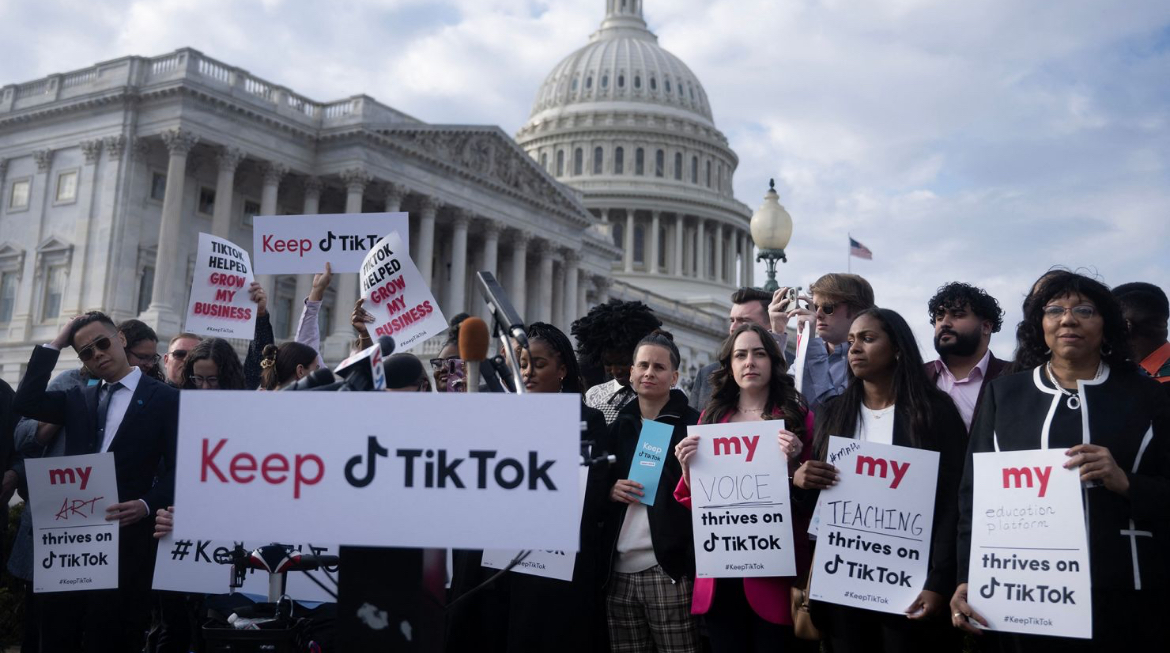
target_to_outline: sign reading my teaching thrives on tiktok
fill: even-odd
[[[827,462],[839,469],[839,484],[819,492],[817,511],[819,518],[815,569],[812,575],[810,597],[816,600],[901,615],[913,604],[925,584],[930,555],[938,466],[938,452],[830,436]]]
[[[578,550],[579,523],[580,399],[566,394],[528,395],[445,393],[266,393],[208,390],[181,394],[175,484],[175,537],[188,540],[207,539],[311,543],[325,535],[338,545],[440,548]]]
[[[392,232],[373,246],[363,261],[360,274],[362,296],[365,300],[365,307],[375,319],[369,330],[374,339],[384,335],[393,337],[399,351],[404,351],[447,328],[447,323],[432,293],[409,255],[405,244],[397,232]]]
[[[785,425],[782,420],[759,422],[718,424],[688,427],[688,435],[700,435],[698,449],[690,464],[692,514],[697,578],[789,576],[796,575],[788,481],[787,462],[777,439],[778,430]]]
[[[386,233],[397,232],[402,236],[404,245],[409,245],[407,212],[392,213],[256,216],[254,220],[254,239],[253,248],[256,274],[287,274],[318,273],[324,270],[326,261],[330,264],[333,273],[355,273],[360,271],[363,260],[372,248]]]
[[[200,233],[198,250],[193,277],[190,303],[187,314],[184,330],[189,333],[226,338],[252,339],[255,333],[256,305],[250,298],[249,289],[253,276],[248,253],[227,240],[205,233]]]
[[[968,594],[968,603],[987,620],[991,630],[1082,638],[1092,638],[1091,580],[1081,485],[1078,470],[1062,467],[1068,458],[1062,449],[977,453],[973,455],[973,496]]]
[[[113,453],[107,453],[45,458],[31,458],[25,461],[32,518],[34,553],[34,592],[41,593],[82,590],[113,589],[118,588],[118,567],[119,525],[117,521],[106,521],[106,509],[119,501]]]

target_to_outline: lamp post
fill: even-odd
[[[768,280],[764,283],[763,290],[774,293],[779,287],[776,277],[777,260],[786,262],[785,249],[789,243],[792,233],[792,220],[790,215],[778,201],[779,197],[774,187],[774,179],[770,179],[769,188],[764,197],[764,202],[751,218],[750,227],[753,241],[760,248],[756,259],[765,261]]]

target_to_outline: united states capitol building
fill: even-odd
[[[642,300],[658,313],[681,347],[684,380],[712,358],[725,334],[730,292],[753,279],[750,210],[731,194],[737,158],[718,129],[704,87],[682,61],[659,46],[636,0],[607,0],[600,28],[585,45],[558,62],[538,89],[529,119],[513,139],[496,126],[430,124],[363,95],[322,103],[189,48],[154,57],[124,57],[0,89],[0,375],[10,382],[19,380],[33,344],[50,341],[69,316],[99,308],[118,321],[136,316],[154,326],[164,342],[181,329],[189,297],[199,232],[214,233],[251,250],[253,216],[395,211],[410,213],[410,251],[448,317],[462,311],[485,314],[474,271],[494,271],[524,319],[551,322],[564,329],[590,306],[613,297]],[[341,359],[353,335],[348,318],[358,294],[357,275],[336,275],[320,318],[327,362]],[[311,276],[263,277],[277,340],[293,337]],[[438,349],[433,340],[414,350],[424,357]]]

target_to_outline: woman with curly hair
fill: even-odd
[[[635,346],[646,336],[662,325],[649,307],[640,302],[612,299],[606,303],[595,306],[583,317],[572,324],[571,332],[578,340],[578,353],[583,367],[590,368],[601,366],[610,380],[590,388],[585,395],[585,404],[601,411],[608,425],[613,423],[622,409],[635,398],[636,394],[630,383],[630,372]]]
[[[1083,489],[1092,589],[1093,636],[1091,641],[1042,636],[997,634],[1002,651],[1143,650],[1168,636],[1164,594],[1170,562],[1170,538],[1165,527],[1170,517],[1170,408],[1158,383],[1140,374],[1129,358],[1127,328],[1120,305],[1105,284],[1071,271],[1059,270],[1048,272],[1032,293],[1018,331],[1017,360],[1027,371],[994,380],[975,420],[959,497],[959,584],[950,603],[954,626],[978,634],[970,619],[987,626],[986,620],[967,602],[971,536],[973,453],[1060,448],[1069,456],[1063,467],[1078,469]]]
[[[209,338],[201,342],[188,353],[184,362],[184,383],[181,389],[223,389],[227,390],[246,389],[247,385],[243,368],[238,355],[229,342],[219,338]]]
[[[718,354],[719,367],[711,376],[713,390],[711,398],[699,420],[700,424],[784,420],[784,426],[777,429],[780,448],[788,461],[790,477],[802,459],[808,458],[813,427],[811,413],[796,388],[793,378],[786,373],[786,360],[775,340],[767,330],[758,324],[750,323],[739,326],[723,344]],[[722,652],[791,650],[797,643],[792,627],[791,608],[792,578],[769,577],[765,578],[696,578],[691,613],[704,615],[713,652]],[[685,506],[691,507],[689,464],[698,448],[699,435],[690,435],[678,444],[676,455],[683,469],[683,480],[675,488],[674,497]],[[793,514],[798,570],[808,567],[807,536],[808,516]]]

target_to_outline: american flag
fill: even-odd
[[[873,257],[872,251],[850,236],[849,238],[850,252],[850,256],[871,261]]]

